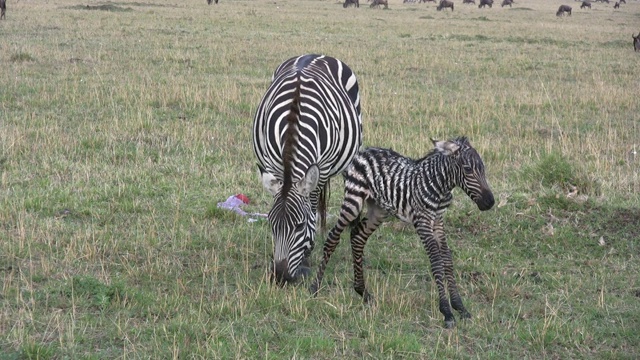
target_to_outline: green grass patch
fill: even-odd
[[[123,284],[115,283],[117,284],[107,285],[92,277],[88,276],[81,276],[79,277],[74,277],[63,291],[63,295],[69,299],[74,298],[77,302],[78,298],[87,301],[88,305],[103,309],[110,305],[113,302],[122,301],[126,296]]]
[[[556,152],[547,154],[543,154],[538,163],[523,169],[522,176],[527,179],[530,179],[546,188],[559,188],[566,191],[577,187],[581,192],[592,195],[600,195],[600,186],[596,180],[590,179],[584,170],[578,167],[579,162],[575,161],[572,162],[561,154]]]
[[[34,57],[28,53],[20,52],[21,53],[12,54],[9,59],[11,62],[18,63],[27,62],[31,62],[36,61]]]

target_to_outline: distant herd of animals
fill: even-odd
[[[438,3],[437,10],[439,11],[444,9],[449,8],[453,11],[454,9],[454,5],[453,1],[447,0],[440,0],[439,4],[436,0],[418,0],[418,3],[425,3],[429,2]],[[346,8],[350,6],[359,7],[359,0],[345,0],[342,7]],[[479,0],[479,9],[487,6],[491,8],[493,4],[493,0]],[[373,0],[370,7],[379,7],[379,3],[385,5],[385,8],[388,8],[388,4],[387,0]],[[511,6],[515,3],[514,0],[503,0],[501,6]],[[476,4],[475,0],[463,0],[463,4]],[[417,0],[403,0],[403,3],[415,3]]]
[[[436,9],[439,11],[448,8],[454,11],[454,5],[453,1],[447,0],[440,0]],[[369,0],[366,2],[371,2],[370,6],[371,8],[383,6],[388,10],[388,0]],[[572,8],[567,5],[561,5],[556,14],[558,16],[562,16],[566,14],[571,15]],[[478,8],[483,8],[487,7],[492,8],[494,0],[479,0]],[[359,0],[345,0],[342,7],[346,8],[351,6],[355,7],[359,7]],[[580,8],[582,9],[587,8],[591,9],[591,1],[585,0],[574,0],[577,1],[582,1]],[[510,7],[515,4],[515,0],[502,0],[501,7],[509,6]],[[619,9],[621,4],[626,4],[626,0],[620,0],[614,3],[614,9]],[[476,4],[476,0],[462,0],[462,4]],[[437,3],[437,0],[417,0],[419,4],[423,2],[425,3],[430,2]],[[609,4],[611,0],[593,0],[596,2],[600,2]],[[213,3],[218,4],[218,0],[206,0],[209,5]],[[403,0],[403,3],[415,3],[416,0]],[[0,0],[0,4],[4,4],[5,0]],[[4,17],[4,8],[3,6],[2,13]]]
[[[439,11],[448,8],[454,11],[454,3],[449,0],[441,0],[436,9]],[[555,15],[557,16],[571,15],[572,9],[569,5],[561,5]],[[388,0],[367,0],[371,2],[370,8],[384,6],[384,8],[388,8]],[[0,20],[6,19],[6,0],[0,0]],[[350,6],[359,7],[359,0],[345,0],[342,7],[346,8]],[[479,0],[479,8],[487,7],[492,8],[494,0]],[[640,41],[637,36],[632,35],[633,37],[634,51],[640,51]],[[582,9],[587,8],[591,9],[592,7],[591,1],[583,0],[580,7]],[[508,6],[511,7],[516,2],[513,0],[503,0],[501,4],[502,7]],[[614,9],[619,9],[621,4],[626,4],[626,0],[620,0],[614,3]],[[462,4],[476,4],[475,0],[463,0]],[[438,2],[435,0],[418,0],[419,3]],[[207,0],[207,4],[210,5],[213,3],[218,4],[218,0]],[[610,3],[610,0],[595,0],[595,2]],[[403,0],[403,3],[413,3],[417,0]]]
[[[450,0],[440,0],[436,9],[439,11],[449,8],[452,12],[454,9],[454,2]],[[558,17],[567,15],[571,17],[572,11],[572,7],[568,5],[561,5],[558,9],[556,13]],[[366,0],[371,2],[370,8],[384,6],[384,8],[388,8],[388,0]],[[483,8],[487,7],[492,8],[494,0],[479,0],[478,8]],[[359,0],[344,0],[343,7],[346,8],[351,6],[354,7],[359,7]],[[592,2],[587,0],[575,0],[577,1],[581,1],[580,9],[592,9]],[[640,39],[632,34],[633,37],[634,51],[640,51]],[[512,7],[516,0],[502,0],[501,7],[507,6]],[[613,7],[615,9],[619,9],[621,4],[626,4],[626,0],[618,0]],[[476,4],[476,0],[462,0],[462,4]],[[430,2],[437,3],[437,0],[418,0],[418,3],[425,3]],[[600,2],[609,4],[611,0],[595,0],[595,2]],[[403,3],[415,3],[417,0],[403,0]],[[212,0],[207,0],[210,5]]]
[[[449,7],[453,12],[454,8],[454,3],[450,0],[440,0],[439,4],[436,0],[418,0],[418,3],[425,3],[429,2],[438,3],[436,10],[440,11]],[[567,5],[561,5],[556,15],[560,16],[566,14],[571,15],[571,7]],[[371,3],[370,7],[379,7],[383,4],[385,8],[388,8],[388,0],[367,0],[372,2]],[[487,7],[492,8],[494,0],[479,0],[478,8],[483,8]],[[359,7],[359,0],[345,0],[342,7],[346,8],[351,6],[355,7]],[[511,7],[515,4],[515,0],[503,0],[501,3],[501,7],[507,6]],[[587,8],[591,9],[591,2],[587,0],[582,1],[581,9]],[[614,4],[614,9],[618,9],[622,3],[626,4],[626,0],[620,0]],[[462,0],[462,4],[476,4],[476,0]],[[403,3],[415,3],[417,0],[403,0]],[[595,2],[611,3],[608,0],[596,0]],[[211,0],[207,0],[210,5]]]
[[[453,11],[454,9],[454,3],[450,0],[440,0],[436,9],[439,11],[449,8]],[[571,17],[572,11],[572,7],[567,5],[561,5],[558,9],[556,13],[558,17],[567,15]],[[367,0],[371,2],[370,8],[383,6],[388,9],[388,0]],[[487,7],[492,8],[494,0],[479,0],[478,8],[483,8]],[[359,7],[359,0],[345,0],[342,7],[346,8],[351,6],[355,7]],[[592,2],[587,0],[582,0],[580,8],[583,9],[587,8],[592,9]],[[516,2],[513,0],[503,0],[501,4],[502,7],[508,6],[511,7]],[[634,49],[638,51],[640,45],[637,44],[640,42],[637,37],[632,34],[633,38]],[[621,4],[626,4],[626,0],[620,0],[614,3],[614,9],[619,9]],[[476,4],[476,0],[462,0],[462,4]],[[437,3],[437,0],[418,0],[418,3],[425,3],[430,2]],[[403,3],[415,3],[417,0],[403,0]],[[595,0],[595,2],[610,3],[610,0]],[[207,0],[210,5],[212,0]]]
[[[571,13],[572,9],[570,6],[566,5],[561,5],[556,13],[556,16],[562,16],[567,15],[571,16]],[[582,0],[580,8],[583,9],[587,8],[592,9],[592,6],[591,1],[586,0]],[[621,3],[626,4],[626,0],[620,0],[614,4],[613,8],[615,9],[619,9]],[[608,0],[597,0],[594,2],[600,2],[609,4],[611,2]],[[577,0],[575,1],[579,1],[581,0]]]
[[[454,3],[449,0],[440,0],[436,9],[439,11],[448,8],[454,11]],[[556,16],[571,15],[572,8],[567,5],[561,5],[556,13]],[[371,1],[370,8],[383,6],[386,9],[388,9],[388,0],[367,0]],[[6,9],[6,0],[0,0],[0,20],[5,19]],[[482,8],[487,7],[492,8],[494,0],[479,0],[478,8]],[[350,6],[359,7],[359,0],[345,0],[343,4],[344,9]],[[511,7],[516,2],[513,0],[503,0],[501,4],[502,7],[508,6]],[[580,9],[588,8],[591,9],[591,2],[587,0],[583,0]],[[626,4],[626,0],[620,0],[614,3],[614,9],[619,9],[621,4]],[[462,4],[476,4],[476,0],[463,0]],[[436,0],[418,0],[419,3],[436,2]],[[207,0],[207,4],[210,5],[213,3],[218,4],[218,0]],[[610,3],[610,0],[595,0],[595,2]],[[403,3],[413,3],[417,0],[403,0]]]
[[[440,11],[449,8],[452,12],[454,9],[454,2],[450,0],[440,0],[439,3],[435,0],[418,0],[418,3],[425,3],[429,2],[438,3],[436,10]],[[572,8],[567,5],[561,5],[556,14],[558,16],[562,16],[566,14],[571,15]],[[371,3],[370,7],[380,7],[380,5],[384,5],[385,10],[388,8],[388,0],[367,0],[372,2]],[[479,0],[478,8],[485,8],[487,7],[492,8],[494,0]],[[351,6],[355,7],[359,7],[359,0],[345,0],[342,7],[346,8]],[[591,1],[585,0],[575,0],[578,1],[582,1],[580,8],[582,9],[587,8],[591,9]],[[507,6],[511,7],[515,4],[515,0],[503,0],[501,3],[501,7]],[[619,9],[621,4],[626,4],[626,0],[620,0],[614,4],[613,9]],[[462,0],[462,4],[476,4],[476,0]],[[417,0],[403,0],[403,3],[415,3]],[[610,0],[595,0],[595,2],[610,3]],[[207,0],[210,5],[211,0]]]

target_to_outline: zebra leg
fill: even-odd
[[[451,305],[453,309],[459,312],[462,318],[471,318],[472,316],[466,309],[458,292],[454,275],[452,255],[447,243],[441,215],[434,223],[434,231],[439,247],[442,258],[444,269],[445,277],[449,294]]]
[[[414,224],[415,228],[422,241],[425,248],[429,255],[432,273],[435,280],[438,291],[439,301],[439,310],[444,315],[445,327],[448,328],[453,328],[455,325],[455,318],[452,312],[449,300],[446,295],[444,284],[445,276],[444,264],[439,245],[431,225],[432,221],[429,219],[415,219]]]
[[[362,210],[363,206],[363,198],[359,196],[350,197],[347,193],[343,202],[338,220],[336,224],[329,233],[323,247],[323,258],[318,268],[316,279],[309,289],[312,295],[316,296],[329,260],[339,243],[341,234],[348,225],[358,217]]]
[[[379,207],[372,201],[368,201],[367,204],[368,209],[366,218],[362,219],[352,231],[351,236],[351,242],[354,272],[354,288],[356,292],[362,296],[365,303],[374,303],[374,299],[366,289],[363,272],[363,256],[364,248],[369,237],[384,221],[387,216],[386,211]]]
[[[315,223],[315,228],[316,236],[311,238],[310,247],[305,251],[299,272],[300,272],[302,277],[308,277],[311,273],[311,265],[310,260],[311,254],[315,247],[315,239],[318,234],[324,235],[326,228],[326,212],[329,181],[322,186],[319,185],[310,195],[310,200],[312,213],[316,214]],[[318,232],[318,224],[320,224],[320,228]]]
[[[312,213],[316,215],[315,221],[315,225],[316,235],[318,232],[318,224],[320,223],[321,227],[324,227],[324,222],[323,215],[320,214],[319,209],[322,205],[319,206],[319,202],[325,200],[322,199],[323,195],[322,191],[324,190],[320,187],[317,187],[309,196],[311,208]],[[315,247],[315,241],[312,241],[310,245],[310,249],[308,251],[308,255],[312,252]],[[319,230],[322,232],[326,229],[323,228]],[[326,211],[326,209],[322,209],[322,211]]]
[[[449,293],[451,304],[453,308],[460,313],[461,318],[471,318],[472,316],[466,309],[463,304],[462,300],[458,292],[457,285],[454,276],[453,266],[453,262],[450,249],[448,247],[446,242],[443,242],[441,249],[445,272],[445,276],[447,281],[447,286]]]

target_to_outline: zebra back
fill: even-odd
[[[299,84],[295,88],[290,110],[287,119],[287,127],[284,136],[284,145],[282,153],[283,169],[283,181],[281,193],[284,202],[287,200],[287,196],[291,189],[293,182],[293,169],[295,158],[295,154],[298,144],[298,132],[300,111],[299,107],[300,97],[300,89]]]
[[[292,76],[292,72],[304,69],[307,66],[314,65],[304,70],[314,71],[318,76],[324,72],[324,77],[328,77],[331,81],[336,80],[346,91],[351,101],[355,107],[359,122],[361,123],[361,108],[358,82],[352,70],[345,64],[337,59],[326,56],[314,54],[310,54],[297,57],[290,58],[277,67],[272,76],[272,82],[276,82],[276,78]]]

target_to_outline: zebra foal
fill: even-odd
[[[361,111],[358,83],[352,70],[339,60],[328,56],[310,54],[291,58],[282,63],[274,72],[272,82],[257,108],[253,126],[253,144],[263,186],[273,197],[273,205],[268,214],[274,241],[273,263],[271,267],[271,279],[281,284],[294,281],[310,272],[307,260],[314,246],[316,227],[316,211],[320,214],[321,227],[325,224],[325,213],[329,179],[345,170],[360,148],[362,141]]]
[[[365,287],[362,264],[364,247],[369,236],[390,216],[395,216],[404,221],[413,224],[430,258],[432,271],[438,290],[440,312],[444,315],[446,328],[451,328],[456,324],[450,305],[461,314],[461,318],[468,318],[472,315],[466,310],[459,295],[454,277],[452,256],[447,244],[443,224],[443,214],[452,202],[452,191],[457,185],[473,200],[481,211],[490,210],[494,204],[494,197],[486,180],[483,161],[465,136],[449,141],[432,141],[435,148],[424,157],[418,160],[407,158],[391,150],[378,148],[369,148],[359,153],[345,172],[345,194],[337,223],[329,233],[323,248],[323,259],[319,266],[316,279],[309,289],[312,294],[316,295],[329,259],[339,242],[341,233],[352,222],[351,242],[354,272],[354,289],[367,302],[374,300]],[[358,219],[366,202],[367,216],[359,222]],[[450,300],[445,295],[445,281],[448,289]]]

